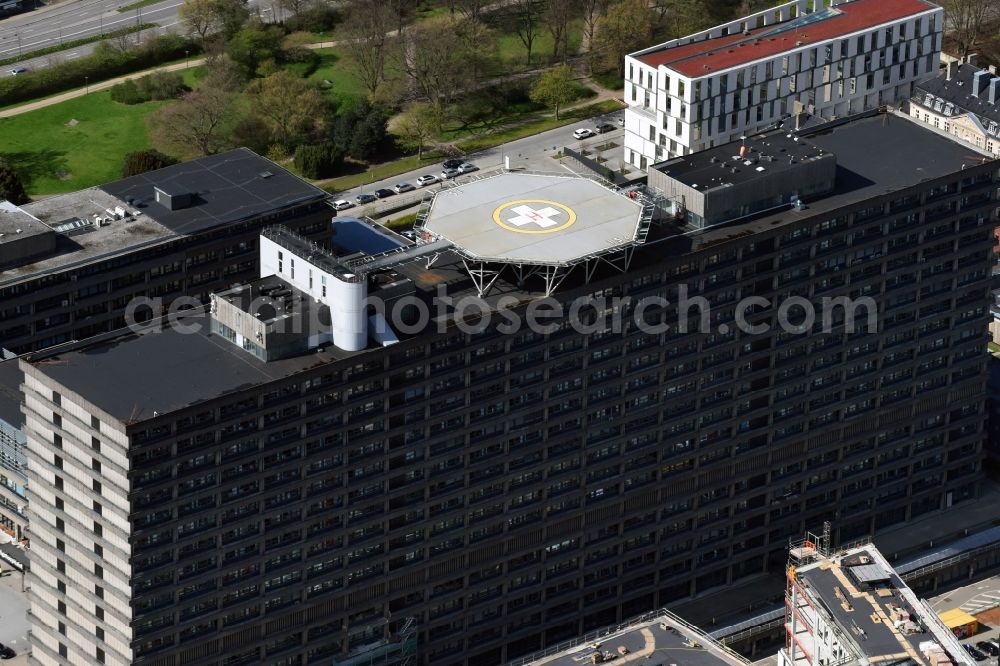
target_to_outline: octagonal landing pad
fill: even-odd
[[[440,191],[435,196],[423,227],[433,235],[450,241],[465,254],[486,261],[526,264],[569,264],[616,249],[635,241],[642,210],[637,201],[587,178],[572,176],[503,173]]]

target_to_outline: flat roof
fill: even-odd
[[[870,661],[905,661],[909,659],[919,665],[926,664],[922,647],[929,641],[934,642],[949,655],[954,663],[965,663],[963,651],[953,642],[954,636],[945,630],[938,632],[931,623],[941,624],[938,617],[920,604],[914,594],[891,568],[874,546],[866,545],[832,557],[822,557],[817,561],[796,569],[796,579],[804,581],[804,593],[820,601],[819,605],[839,626],[841,633],[853,641],[852,648]],[[852,569],[875,565],[887,573],[887,578],[867,584],[855,582]],[[906,620],[898,621],[899,608]]]
[[[867,30],[914,15],[940,9],[926,0],[854,0],[788,21],[751,30],[746,34],[731,35],[703,40],[676,47],[669,47],[636,56],[643,63],[656,67],[663,65],[687,77],[696,78],[750,63],[786,52]]]
[[[252,316],[268,326],[299,318],[306,322],[310,321],[310,314],[315,307],[322,323],[330,326],[329,309],[280,277],[272,275],[249,282],[215,294],[216,299],[224,300],[241,311]]]
[[[132,248],[139,245],[173,236],[171,232],[147,215],[143,214],[129,221],[115,220],[104,226],[88,224],[72,235],[57,234],[55,252],[0,271],[0,285],[22,279],[42,272],[62,270],[73,264],[86,262],[100,256]],[[131,211],[138,211],[135,207],[96,187],[46,198],[24,205],[23,209],[51,228],[83,218],[92,222],[96,214],[105,215],[105,211],[119,206]]]
[[[6,200],[0,199],[0,243],[6,242],[40,234],[49,233],[51,229],[21,207],[15,205]]]
[[[603,655],[612,654],[616,659],[609,661],[605,658],[604,663],[639,662],[653,666],[745,666],[750,663],[734,653],[721,648],[702,633],[669,613],[663,611],[645,620],[637,621],[621,631],[607,634],[554,654],[529,655],[513,663],[528,666],[589,666],[594,663],[594,654],[599,652]]]
[[[624,195],[589,179],[575,176],[502,173],[469,183],[440,190],[434,198],[423,228],[434,236],[450,241],[460,253],[477,259],[507,263],[542,264],[570,264],[590,256],[607,252],[635,241],[642,209],[640,204]]]
[[[369,255],[373,255],[396,249],[408,244],[407,240],[383,226],[369,223],[355,217],[346,216],[334,218],[331,224],[331,244],[344,253],[363,252]]]
[[[790,132],[779,131],[751,136],[744,141],[732,142],[652,165],[655,169],[691,187],[704,191],[727,184],[745,183],[760,178],[795,169],[797,165],[805,161],[832,155],[830,151],[798,138]],[[741,156],[740,151],[745,147],[746,154]]]
[[[710,228],[692,235],[695,247],[745,235],[750,232],[767,231],[786,222],[812,217],[891,192],[914,186],[925,181],[960,172],[964,168],[981,164],[989,159],[966,144],[955,141],[902,115],[887,113],[854,119],[834,127],[820,128],[804,137],[806,141],[836,155],[837,164],[835,191],[823,197],[805,200],[806,207],[803,211],[785,210],[726,225]]]
[[[210,333],[210,314],[199,312],[178,319],[190,333],[177,326],[165,325],[162,331],[151,328],[139,333],[120,331],[88,342],[69,344],[66,349],[21,357],[24,363],[37,367],[41,372],[121,421],[151,419],[154,411],[163,414],[281,378],[353,355],[331,345],[303,355],[265,362],[220,336]]]
[[[274,209],[326,198],[328,193],[296,176],[287,170],[244,147],[167,167],[103,185],[102,190],[124,201],[131,199],[143,212],[174,233],[189,234],[219,225],[251,217]],[[190,206],[172,211],[155,201],[154,186],[173,195],[188,193],[194,197]]]

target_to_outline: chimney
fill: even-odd
[[[976,97],[979,97],[982,92],[984,92],[990,77],[989,71],[981,70],[973,74],[971,94]]]
[[[978,58],[978,54],[972,53],[967,56],[965,62],[970,65],[977,66]]]
[[[990,104],[996,104],[1000,99],[1000,78],[992,78],[988,84],[988,100]]]
[[[956,67],[956,61],[952,60],[949,60],[946,65],[946,80],[949,81],[953,79],[955,73]]]
[[[994,65],[989,65],[988,68],[988,72],[989,70],[990,74],[996,76],[997,74],[997,67]]]

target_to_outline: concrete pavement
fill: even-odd
[[[22,579],[22,573],[15,571],[11,571],[5,566],[3,575],[0,579],[0,642],[21,655],[28,651],[28,641],[27,634],[29,627],[27,612],[29,607],[27,596],[21,591]],[[12,664],[17,662],[12,661],[3,662]]]

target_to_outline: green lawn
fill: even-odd
[[[335,178],[331,180],[319,183],[322,188],[330,192],[337,192],[357,187],[417,169],[440,158],[441,154],[435,151],[424,151],[423,160],[419,161],[415,155],[373,166],[370,170]]]
[[[313,73],[309,75],[308,80],[327,90],[329,94],[336,98],[339,105],[348,105],[366,96],[367,92],[357,77],[350,72],[349,65],[343,53],[334,48],[323,48],[315,51],[320,57],[320,63]]]
[[[23,175],[29,195],[50,194],[77,190],[119,178],[124,154],[150,146],[145,120],[147,115],[165,102],[152,102],[131,106],[111,102],[109,91],[99,91],[68,101],[9,118],[0,118],[0,136],[4,137],[4,157]],[[68,128],[67,123],[75,119],[78,123]]]
[[[622,105],[613,99],[600,102],[576,108],[561,114],[558,120],[553,117],[544,117],[491,134],[459,142],[455,145],[460,149],[466,152],[475,152],[491,148],[504,143],[536,134],[559,127],[567,125],[602,114],[621,109]]]
[[[524,44],[516,32],[502,33],[498,35],[497,44],[497,51],[499,70],[495,73],[500,74],[516,70],[531,69],[541,67],[549,63],[552,59],[553,41],[551,33],[545,28],[544,23],[539,22],[535,38],[532,44],[532,59],[529,67],[526,58],[526,50]],[[569,24],[568,45],[568,54],[575,54],[579,49],[582,41],[583,31],[583,20],[574,20]]]

